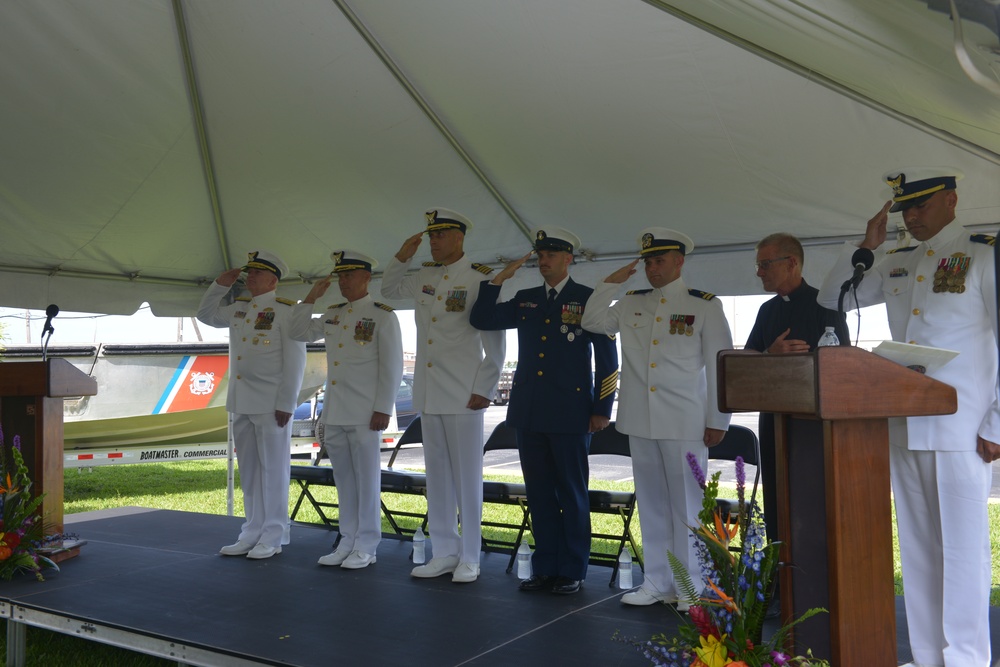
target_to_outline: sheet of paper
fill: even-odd
[[[957,351],[911,344],[894,341],[885,340],[871,351],[880,356],[923,373],[931,373],[942,367],[959,354]]]

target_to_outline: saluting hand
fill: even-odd
[[[333,280],[333,276],[330,275],[316,281],[308,294],[303,301],[303,303],[313,304],[326,293]]]
[[[534,251],[530,251],[525,256],[517,260],[512,261],[505,266],[490,282],[494,285],[500,285],[506,280],[512,277],[521,266],[530,258]]]
[[[636,273],[636,267],[641,258],[638,258],[629,264],[619,269],[605,278],[604,282],[621,284],[626,282],[630,277]]]
[[[886,228],[888,219],[889,209],[892,205],[894,201],[890,200],[885,203],[880,211],[868,221],[867,225],[865,238],[860,247],[872,250],[876,249],[885,242],[887,234]]]
[[[222,273],[216,280],[219,285],[226,286],[231,286],[235,283],[243,269],[241,267],[228,270]]]
[[[395,256],[400,262],[405,262],[410,260],[415,254],[422,241],[422,239],[424,232],[420,232],[408,238],[403,244]]]

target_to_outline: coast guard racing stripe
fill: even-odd
[[[153,414],[161,414],[206,408],[228,369],[228,355],[206,356],[183,356],[174,374],[153,410]]]

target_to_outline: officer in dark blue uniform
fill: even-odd
[[[546,227],[535,232],[535,251],[544,285],[519,291],[512,300],[497,304],[501,284],[528,260],[532,253],[509,264],[490,281],[484,281],[469,319],[473,326],[486,331],[517,328],[519,356],[506,421],[516,432],[536,545],[532,561],[534,575],[520,584],[521,591],[548,590],[562,594],[578,593],[586,574],[590,551],[591,532],[588,493],[589,467],[587,459],[591,434],[608,426],[618,378],[618,359],[614,338],[585,331],[581,325],[584,306],[593,290],[570,279],[568,269],[581,242],[575,235],[558,227]]]

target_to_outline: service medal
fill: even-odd
[[[568,326],[564,324],[560,327],[560,332],[564,334],[566,334],[568,331]]]

